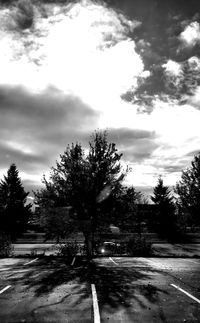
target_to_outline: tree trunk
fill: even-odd
[[[86,252],[87,259],[89,262],[92,258],[93,254],[92,237],[92,234],[87,232],[84,233],[85,240]]]

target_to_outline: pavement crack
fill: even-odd
[[[48,308],[47,307],[56,305],[60,304],[72,294],[67,294],[69,295],[64,296],[60,301],[44,305],[39,306],[35,308],[30,312],[35,316],[35,313],[34,312],[44,308]]]

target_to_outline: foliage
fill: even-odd
[[[13,249],[10,238],[4,233],[2,231],[0,234],[0,257],[9,257],[12,253]]]
[[[187,219],[188,225],[200,225],[200,153],[195,155],[190,167],[183,171],[182,172],[181,180],[176,184],[175,191],[178,195],[177,202],[180,216],[184,216],[188,218]]]
[[[12,164],[8,170],[7,175],[8,176],[4,176],[4,180],[1,180],[0,185],[0,217],[1,229],[6,233],[10,235],[12,239],[15,238],[23,232],[25,231],[29,217],[31,213],[30,209],[32,204],[26,204],[27,197],[29,193],[25,191],[23,186],[19,177],[18,171],[15,164]]]
[[[60,244],[58,248],[58,255],[65,257],[68,259],[70,259],[76,256],[77,256],[78,252],[80,251],[80,247],[76,241],[72,242],[68,242],[64,244]]]
[[[170,236],[174,235],[177,229],[176,225],[176,221],[175,206],[173,200],[173,198],[169,189],[169,187],[163,185],[163,180],[161,176],[159,176],[157,185],[155,186],[153,191],[154,195],[152,196],[151,197],[152,201],[154,202],[156,206],[156,210],[154,222],[154,226],[160,234],[170,238]]]
[[[140,192],[136,192],[135,188],[130,186],[131,187],[121,186],[117,196],[116,197],[113,204],[113,222],[119,227],[121,231],[127,232],[140,231],[141,217],[141,215],[137,206],[141,199],[142,194]]]
[[[73,229],[72,225],[75,225],[72,222],[70,218],[70,208],[66,207],[48,207],[46,208],[42,208],[39,215],[39,222],[40,226],[44,231],[46,234],[46,240],[56,238],[57,242],[58,244],[60,240],[60,239],[64,238],[68,235],[73,231]]]
[[[112,219],[109,215],[113,206],[113,200],[120,189],[122,181],[127,171],[123,172],[120,161],[122,155],[118,153],[114,143],[108,143],[107,136],[107,132],[94,132],[89,143],[89,152],[86,156],[80,143],[68,145],[64,153],[60,157],[60,161],[56,163],[56,167],[53,168],[48,182],[44,176],[43,181],[45,188],[35,193],[36,202],[40,207],[40,209],[51,207],[71,207],[70,219],[73,223],[71,230],[82,231],[85,237],[86,247],[88,256],[92,254],[94,233],[107,227],[111,223]]]
[[[137,237],[132,237],[126,242],[127,250],[127,254],[131,255],[132,256],[147,256],[151,255],[151,243],[146,241],[147,240],[143,237],[139,235],[135,236]]]

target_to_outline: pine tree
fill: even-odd
[[[17,169],[15,164],[12,164],[7,172],[7,176],[4,176],[4,180],[1,180],[0,185],[0,201],[1,211],[0,218],[1,228],[5,233],[10,235],[13,240],[24,231],[26,227],[30,214],[31,204],[26,204],[26,200],[29,193],[25,191],[22,185],[21,180],[19,177],[19,173]]]
[[[196,155],[195,155],[190,167],[182,172],[181,180],[176,184],[175,192],[178,194],[178,200],[177,198],[180,214],[180,216],[185,217],[186,215],[185,221],[188,222],[188,225],[200,225],[200,152]]]
[[[169,237],[175,233],[176,229],[176,223],[175,208],[169,187],[168,186],[164,186],[162,177],[160,176],[159,175],[157,184],[154,188],[153,192],[154,196],[151,196],[151,200],[153,201],[156,206],[156,212],[155,216],[154,225],[157,229],[159,234]]]

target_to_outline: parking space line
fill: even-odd
[[[11,287],[11,285],[9,285],[7,286],[0,291],[0,295],[1,294],[5,291]]]
[[[100,323],[100,316],[98,303],[96,289],[94,284],[91,284],[92,293],[93,303],[94,319],[94,323]]]
[[[31,261],[29,261],[29,262],[24,264],[24,266],[32,263],[38,260],[40,258],[36,258]]]
[[[75,262],[76,257],[74,257],[72,261],[71,266],[73,266]]]
[[[117,263],[110,257],[108,258],[116,265],[118,265],[118,263]]]
[[[173,284],[169,284],[172,286],[185,294],[189,297],[194,300],[200,304],[200,300],[195,297],[186,291],[179,287]]]

